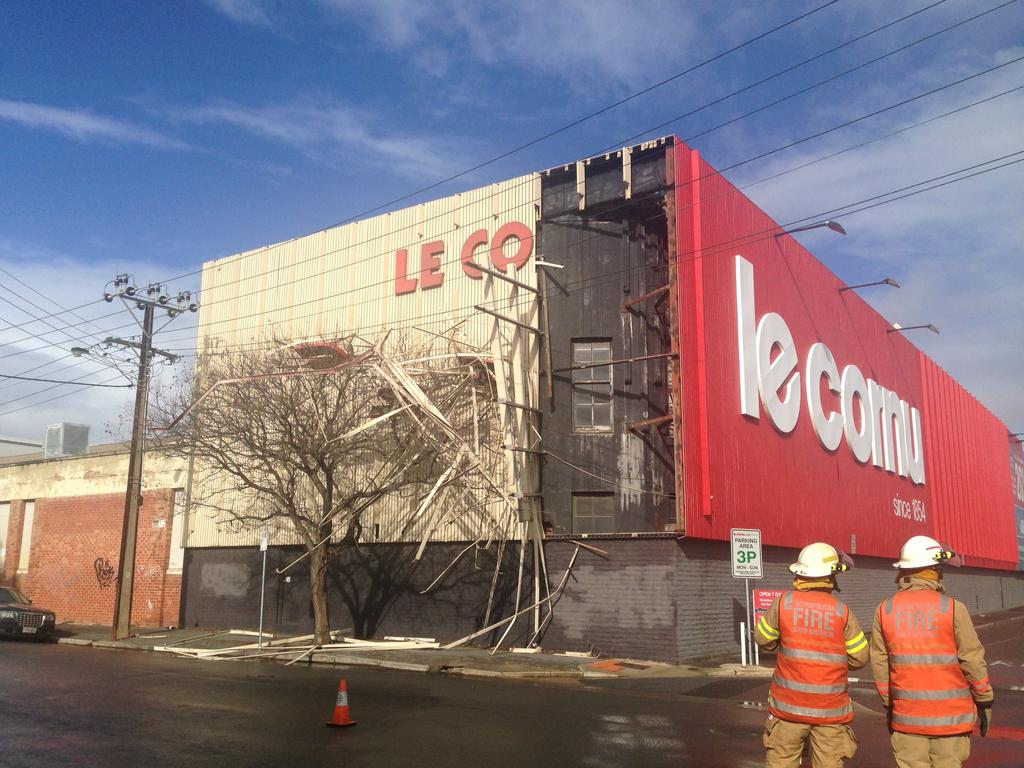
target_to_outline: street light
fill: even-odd
[[[72,355],[77,358],[90,354],[90,350],[88,348],[75,346],[70,349]]]
[[[773,236],[779,237],[783,235],[796,233],[819,228],[827,228],[842,235],[847,235],[846,231],[842,225],[836,221],[832,220],[827,220],[799,227],[778,232]]]
[[[849,286],[840,287],[838,290],[840,293],[844,291],[857,289],[867,287],[883,285],[888,285],[895,288],[901,288],[900,284],[892,278],[887,277],[879,281],[870,282]]]
[[[940,333],[939,329],[934,324],[924,324],[909,326],[902,326],[898,323],[893,323],[892,328],[887,329],[886,333],[902,332],[917,329],[927,329],[936,334]]]

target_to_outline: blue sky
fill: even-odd
[[[91,325],[65,314],[37,323],[30,317],[89,302],[118,271],[157,281],[195,271],[204,261],[323,228],[480,163],[692,66],[825,2],[629,2],[558,0],[501,3],[319,0],[199,0],[189,3],[4,3],[0,14],[0,269],[0,372],[59,379],[110,380],[112,374],[98,363],[68,357],[67,349],[109,334],[131,335],[131,318],[100,302],[77,310]],[[1024,150],[1024,91],[1015,91],[946,117],[941,115],[1024,84],[1024,2],[1010,5],[721,129],[708,129],[1001,4],[1002,0],[949,0],[799,69],[674,123],[672,119],[934,2],[844,0],[605,114],[433,190],[429,198],[551,166],[650,136],[679,133],[719,169],[937,88],[938,92],[727,173],[741,185],[791,171],[745,190],[778,221],[789,221]],[[893,275],[904,287],[864,293],[885,317],[905,323],[934,322],[943,332],[914,339],[1016,431],[1024,429],[1024,307],[1023,163],[844,219],[849,237],[809,232],[803,242],[850,284]],[[46,424],[64,420],[91,423],[94,442],[130,399],[129,389],[87,389],[0,381],[0,435],[41,436]],[[179,320],[164,336],[166,347],[189,347],[187,321]],[[868,140],[872,144],[796,170],[792,169]],[[199,287],[193,274],[169,285],[174,291]],[[1005,66],[952,87],[943,86],[1001,64]]]

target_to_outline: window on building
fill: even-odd
[[[599,340],[577,341],[572,342],[572,353],[573,429],[577,432],[612,432],[612,366],[608,364],[611,360],[611,339],[600,339]]]
[[[615,533],[614,514],[614,494],[595,492],[593,493],[572,493],[573,531],[576,533]]]

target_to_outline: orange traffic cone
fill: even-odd
[[[335,709],[332,719],[325,725],[337,727],[352,726],[357,723],[350,718],[347,688],[346,680],[340,679]]]

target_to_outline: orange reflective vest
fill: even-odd
[[[828,593],[811,591],[805,592],[790,591],[784,594],[779,604],[779,647],[776,668],[769,692],[769,711],[778,718],[790,721],[814,724],[834,724],[851,722],[853,718],[847,679],[848,662],[845,633],[849,612],[845,605]]]
[[[968,683],[960,667],[954,629],[954,605],[952,599],[937,591],[923,589],[902,591],[885,600],[880,610],[881,629],[889,655],[889,693],[892,710],[892,728],[897,731],[922,735],[943,736],[971,733],[976,720],[976,709]]]

